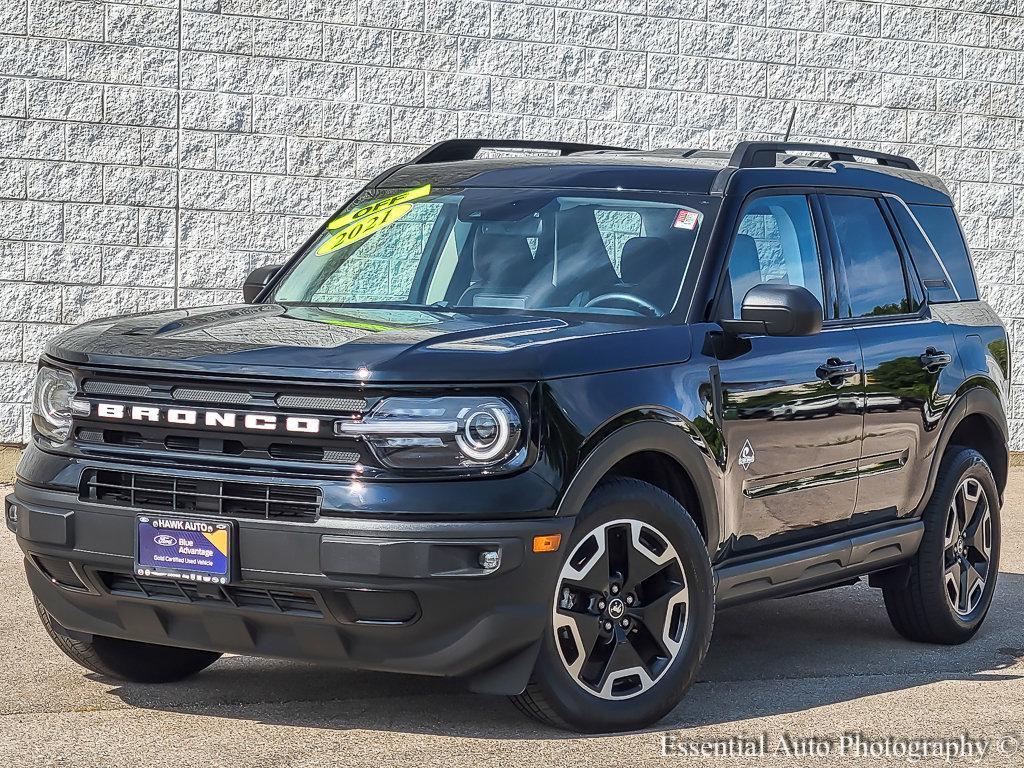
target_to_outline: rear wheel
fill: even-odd
[[[708,647],[714,616],[713,582],[706,546],[694,521],[671,496],[648,484],[628,478],[605,482],[595,490],[580,513],[552,599],[550,623],[531,682],[524,693],[512,699],[523,712],[552,725],[587,732],[619,731],[647,726],[662,718],[678,703],[694,679]]]
[[[919,550],[911,564],[910,578],[905,586],[884,588],[883,593],[890,620],[900,634],[914,641],[946,644],[959,644],[967,641],[977,632],[987,614],[996,585],[1000,545],[1000,521],[999,494],[990,469],[981,454],[971,448],[951,447],[943,458],[932,497],[923,515],[925,531]]]
[[[39,600],[35,598],[36,608],[45,629],[52,640],[67,656],[83,667],[100,675],[118,680],[140,683],[164,683],[178,681],[198,673],[219,659],[221,654],[214,652],[157,645],[94,635],[91,640],[75,639],[62,633]]]

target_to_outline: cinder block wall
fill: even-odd
[[[903,152],[940,174],[955,192],[969,236],[984,295],[1007,320],[1024,370],[1024,150],[1024,0],[931,0],[915,3],[818,0],[575,0],[524,2],[465,0],[0,0],[0,443],[23,440],[35,360],[46,340],[69,325],[107,314],[239,300],[241,280],[252,267],[285,257],[333,207],[373,173],[428,143],[457,135],[582,140],[636,146],[728,147],[739,138],[782,136],[792,100],[800,104],[793,138],[833,138]],[[1016,378],[1013,447],[1024,449],[1024,376]]]

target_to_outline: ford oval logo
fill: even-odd
[[[173,546],[177,543],[177,538],[173,536],[162,534],[164,535],[158,535],[154,537],[154,542],[159,545],[164,547]]]

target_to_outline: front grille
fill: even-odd
[[[248,403],[252,399],[249,393],[245,392],[229,391],[203,390],[189,388],[177,387],[172,390],[172,397],[176,400],[184,402],[230,404],[235,405]]]
[[[205,453],[218,453],[226,455],[241,455],[244,450],[244,444],[240,441],[214,438],[189,437],[177,435],[169,435],[163,439],[163,445],[170,451]],[[105,434],[104,440],[109,443],[109,435]],[[138,444],[143,445],[144,441]]]
[[[110,445],[117,445],[137,447],[141,447],[144,442],[141,433],[122,430],[103,430],[79,429],[76,433],[77,438],[84,441],[98,443],[104,443]]]
[[[96,413],[76,418],[75,443],[82,452],[96,457],[128,453],[142,461],[159,461],[161,454],[173,453],[176,459],[188,460],[205,466],[222,465],[251,468],[263,462],[282,472],[308,473],[317,464],[326,473],[373,470],[375,459],[363,440],[336,434],[330,423],[335,419],[353,419],[373,408],[384,394],[350,386],[277,382],[235,377],[180,377],[168,375],[125,376],[115,382],[106,373],[83,370],[80,395],[89,401],[121,404],[126,410],[134,407],[185,408],[230,411],[242,419],[245,414],[274,415],[283,420],[290,416],[320,419],[321,432],[309,434],[283,431],[212,428],[197,424],[150,422],[141,420],[118,422],[99,418]]]
[[[318,519],[322,497],[320,488],[234,482],[106,470],[89,470],[83,474],[80,492],[81,500],[117,506],[168,512],[193,512],[234,517],[273,519],[312,522]]]
[[[343,412],[359,413],[365,411],[367,404],[363,398],[307,397],[309,396],[278,395],[275,400],[277,405],[283,408],[306,409],[321,411]]]
[[[249,586],[215,585],[136,576],[132,574],[102,571],[97,574],[110,594],[173,602],[218,604],[239,609],[316,618],[324,618],[313,592],[275,588]]]
[[[171,400],[178,403],[191,403],[199,405],[258,405],[272,402],[283,409],[326,411],[348,414],[364,412],[369,405],[364,397],[344,397],[276,392],[272,385],[234,389],[210,387],[179,386],[169,383],[130,383],[89,378],[84,381],[83,390],[86,394],[150,400]]]
[[[121,397],[145,397],[149,396],[151,392],[151,388],[145,385],[131,384],[120,382],[114,382],[94,380],[87,380],[84,384],[84,393],[91,394]]]

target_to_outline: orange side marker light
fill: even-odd
[[[559,549],[561,541],[561,534],[555,534],[546,535],[538,535],[533,538],[533,543],[532,548],[534,553],[556,552]]]

